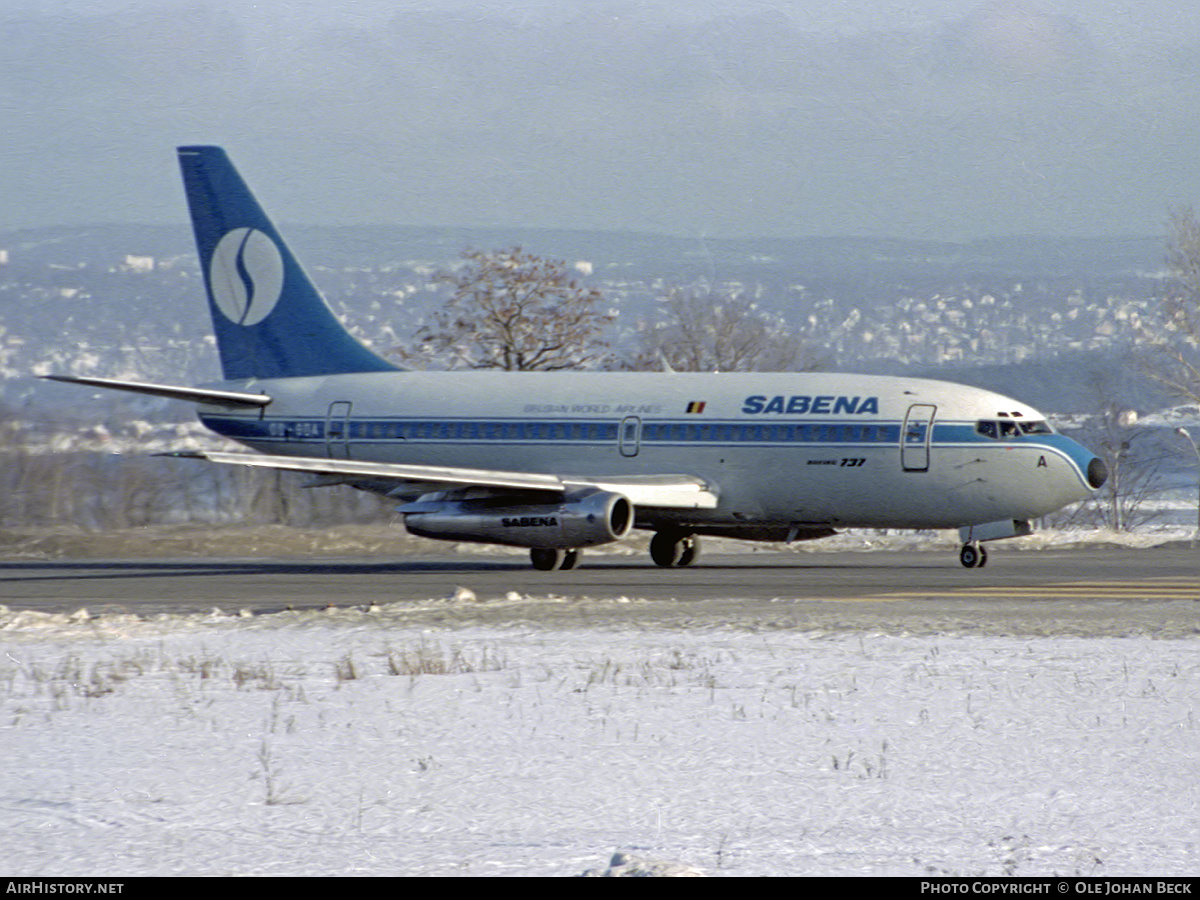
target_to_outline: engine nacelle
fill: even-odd
[[[502,505],[496,500],[424,500],[401,507],[406,527],[411,533],[435,539],[500,544],[541,549],[575,549],[603,544],[622,538],[630,531],[634,520],[633,506],[627,498],[617,493],[597,491],[586,495],[568,498],[561,503]]]

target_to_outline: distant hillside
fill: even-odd
[[[289,225],[280,226],[296,250],[312,264],[379,266],[395,260],[451,261],[465,247],[505,247],[519,244],[531,250],[568,259],[590,259],[599,267],[629,268],[646,278],[740,277],[765,272],[785,273],[791,278],[919,280],[1086,277],[1103,279],[1159,273],[1164,263],[1164,238],[1128,236],[1092,238],[1000,237],[960,243],[853,237],[730,239],[715,237],[534,229],[479,229],[442,227]],[[167,257],[195,255],[189,226],[99,224],[87,226],[0,231],[0,248],[9,249],[11,264],[28,258],[45,263],[68,264],[131,253]]]
[[[639,325],[660,315],[657,299],[671,288],[703,283],[722,293],[746,297],[773,313],[839,369],[930,374],[995,387],[1050,409],[1071,412],[1089,408],[1088,374],[1097,367],[1121,376],[1111,380],[1131,407],[1157,403],[1124,359],[1134,335],[1129,323],[1153,314],[1163,251],[1159,238],[999,238],[962,244],[860,238],[730,239],[599,232],[391,227],[284,226],[284,231],[339,315],[363,339],[384,353],[407,340],[445,297],[431,274],[454,263],[464,248],[519,246],[578,264],[618,313],[611,343],[625,348]],[[188,226],[109,225],[0,232],[0,400],[27,402],[44,395],[28,373],[53,371],[191,381],[218,377],[199,273]]]
[[[1009,365],[978,365],[956,364],[920,370],[911,373],[924,377],[937,378],[992,390],[1021,399],[1039,409],[1073,415],[1099,412],[1109,403],[1144,413],[1161,409],[1176,402],[1157,383],[1145,376],[1136,362],[1125,355],[1097,351],[1092,353],[1070,353],[1054,358]]]

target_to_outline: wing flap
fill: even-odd
[[[211,462],[307,473],[316,476],[317,484],[362,481],[393,481],[397,483],[459,487],[476,487],[527,492],[536,491],[565,494],[590,489],[616,492],[625,495],[636,506],[690,509],[714,509],[719,496],[703,480],[687,475],[586,477],[449,467],[212,451],[182,451],[165,456],[206,459]]]
[[[388,480],[462,486],[476,485],[517,490],[536,490],[559,492],[564,490],[564,483],[557,476],[472,469],[345,460],[214,451],[185,451],[169,455],[190,458],[201,458],[215,463],[246,466],[308,473],[319,476],[338,476],[352,480]]]
[[[651,476],[604,476],[593,478],[564,477],[563,481],[570,489],[591,488],[619,493],[627,497],[635,506],[680,509],[712,509],[717,506],[718,494],[703,480],[687,475],[655,475]]]

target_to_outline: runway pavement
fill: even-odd
[[[963,569],[953,554],[942,552],[751,553],[705,557],[691,569],[659,569],[641,557],[588,555],[579,569],[565,572],[535,572],[522,557],[458,556],[377,559],[287,559],[65,560],[0,562],[0,602],[13,610],[100,615],[119,612],[146,615],[247,611],[253,614],[329,607],[378,608],[397,618],[436,625],[502,624],[555,626],[732,627],[756,629],[875,630],[891,633],[948,633],[1190,636],[1200,633],[1200,551],[1179,545],[1145,550],[1102,548],[1075,550],[994,552],[986,569]]]

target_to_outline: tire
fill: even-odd
[[[977,544],[965,544],[960,551],[960,561],[963,566],[967,568],[981,568],[986,564],[987,558],[986,550],[981,546]]]
[[[698,554],[698,544],[696,538],[692,535],[684,535],[674,532],[659,532],[650,540],[650,555],[655,564],[661,567],[674,567],[690,565],[696,558]]]
[[[565,550],[534,548],[530,552],[531,561],[534,568],[541,571],[552,571],[562,567],[566,556]]]

